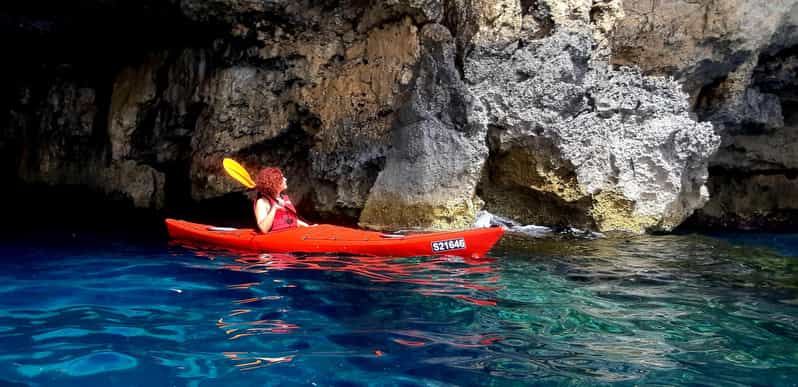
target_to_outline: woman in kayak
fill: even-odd
[[[255,215],[258,227],[263,233],[297,227],[304,227],[309,225],[299,219],[294,206],[287,195],[281,193],[287,189],[287,180],[278,168],[268,167],[261,170],[258,174],[256,180],[256,186],[257,196],[254,207]]]

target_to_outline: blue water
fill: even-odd
[[[725,240],[733,244],[738,248],[744,248],[752,246],[759,246],[769,248],[781,254],[794,257],[798,257],[798,234],[780,234],[766,233],[744,232],[725,232],[711,234],[709,236]]]
[[[177,246],[158,240],[133,240],[125,236],[76,236],[41,243],[42,238],[26,238],[0,244],[0,385],[63,386],[236,386],[304,385],[316,386],[415,385],[771,385],[794,386],[798,381],[798,265],[796,237],[775,245],[760,237],[756,242],[730,234],[723,236],[664,236],[590,240],[554,237],[535,239],[507,236],[486,261],[450,257],[402,258],[245,254]]]

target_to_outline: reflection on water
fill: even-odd
[[[215,262],[223,269],[260,275],[292,271],[320,271],[326,279],[338,272],[353,277],[359,281],[335,282],[335,289],[378,294],[382,292],[409,293],[425,297],[448,297],[479,306],[495,305],[496,301],[489,298],[498,288],[499,277],[494,273],[495,260],[490,258],[477,259],[448,256],[405,258],[370,256],[359,256],[225,253],[214,254],[204,250],[196,250],[198,255]],[[248,294],[232,301],[232,309],[216,323],[232,341],[253,336],[289,334],[303,336],[308,330],[320,329],[311,324],[303,326],[281,319],[311,307],[311,294],[299,295],[314,288],[307,283],[298,285],[281,279],[272,279],[270,283],[250,282],[227,285],[228,289],[247,290]],[[346,336],[379,335],[391,338],[392,343],[408,347],[419,347],[439,344],[462,348],[484,347],[502,339],[491,335],[444,333],[414,329],[386,329],[381,326],[368,326],[367,328],[338,335],[337,340],[352,340]],[[225,352],[225,356],[234,361],[240,370],[245,371],[294,360],[295,356],[308,357],[352,356],[381,357],[386,353],[378,348],[355,351],[319,351],[285,348],[276,356],[273,347],[268,354],[251,351]],[[306,300],[299,305],[284,301],[284,297]],[[264,318],[264,309],[269,309],[268,318]],[[325,305],[318,309],[323,313]]]
[[[397,258],[324,255],[258,254],[180,247],[116,245],[70,249],[26,245],[0,247],[0,381],[0,385],[189,385],[261,386],[266,385],[527,385],[531,384],[712,385],[793,385],[798,376],[798,259],[765,249],[694,236],[655,236],[587,240],[566,236],[535,239],[508,235],[488,259],[474,260],[452,257]]]
[[[496,302],[471,297],[472,291],[492,291],[498,288],[486,285],[498,283],[498,277],[490,274],[494,271],[491,265],[496,260],[489,258],[466,258],[451,256],[443,256],[412,258],[405,258],[370,256],[344,256],[314,255],[302,256],[274,253],[275,254],[241,255],[234,259],[236,263],[222,266],[226,269],[262,274],[270,271],[289,270],[318,270],[326,272],[346,272],[365,277],[375,284],[396,282],[411,285],[407,290],[429,295],[451,296],[482,305],[492,305]]]

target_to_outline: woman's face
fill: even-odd
[[[287,179],[284,175],[282,178],[281,192],[287,189]]]

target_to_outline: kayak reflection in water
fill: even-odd
[[[264,233],[298,227],[305,227],[309,225],[300,219],[293,204],[288,196],[282,193],[287,189],[287,180],[282,173],[280,169],[273,167],[266,167],[259,172],[256,179],[256,186],[257,196],[255,200],[254,207],[255,216],[259,231]]]

